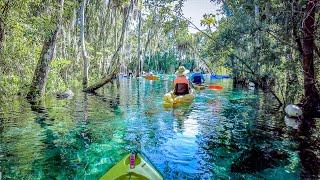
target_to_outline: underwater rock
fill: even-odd
[[[270,147],[266,148],[256,147],[255,148],[242,152],[239,158],[234,161],[231,166],[231,172],[246,173],[253,173],[261,171],[265,169],[279,166],[284,163],[288,164],[288,155],[284,152],[279,150],[271,149]]]
[[[248,85],[250,87],[255,87],[255,84],[253,82],[249,82]]]
[[[68,90],[68,91],[60,93],[57,93],[56,96],[58,99],[63,99],[68,98],[68,99],[73,97],[74,95],[74,93],[70,90]]]
[[[253,86],[249,86],[249,90],[255,90],[255,87]]]
[[[294,129],[298,129],[300,127],[301,123],[301,121],[299,119],[295,118],[291,118],[287,116],[284,117],[286,126],[290,127]]]
[[[291,105],[287,105],[285,109],[286,114],[290,117],[298,117],[302,115],[302,111],[300,107],[296,105],[290,104]]]

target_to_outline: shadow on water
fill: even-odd
[[[107,97],[104,95],[100,94],[97,92],[92,93],[89,95],[93,95],[100,101],[107,103],[108,107],[112,108],[115,112],[118,112],[120,103],[120,97],[119,92],[118,94],[116,90],[113,90],[116,88],[112,88],[112,90],[108,92],[108,96],[112,96],[114,98]],[[103,108],[105,107],[100,107]]]
[[[50,179],[63,178],[61,179],[70,178],[76,176],[79,172],[78,168],[82,168],[85,174],[87,164],[85,161],[81,161],[75,162],[74,160],[79,158],[78,153],[81,152],[85,153],[86,149],[88,149],[91,143],[91,135],[86,127],[88,123],[88,101],[86,93],[83,99],[83,117],[81,122],[78,122],[77,130],[70,134],[74,140],[73,142],[65,143],[59,143],[59,135],[53,130],[50,128],[56,119],[50,117],[49,113],[43,101],[41,101],[36,104],[30,103],[32,111],[36,114],[35,121],[44,130],[41,133],[42,151],[43,155],[42,159],[36,159],[33,163],[32,177],[45,177]]]
[[[43,169],[42,174],[49,178],[53,178],[58,177],[57,173],[60,169],[64,167],[68,167],[69,162],[63,161],[63,160],[61,147],[59,147],[53,142],[57,139],[54,132],[50,129],[50,125],[47,121],[54,121],[54,119],[50,119],[47,110],[44,105],[42,101],[37,104],[31,104],[31,110],[36,113],[36,115],[35,122],[39,124],[41,128],[45,129],[42,133],[43,139],[41,140],[43,145],[43,150],[44,158],[41,163],[41,161],[37,160],[33,162],[34,166],[32,167],[37,168],[39,164],[48,164],[48,166],[47,167]],[[32,173],[36,176],[37,173],[39,173],[39,169],[34,169]]]
[[[320,179],[320,134],[319,136],[320,128],[319,119],[314,119],[307,116],[306,115],[300,127],[299,131],[297,132],[296,141],[299,142],[299,156],[301,161],[301,165],[302,167],[300,177],[303,179]]]

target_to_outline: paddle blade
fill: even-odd
[[[212,90],[222,90],[223,88],[223,86],[217,85],[209,85],[208,88]]]

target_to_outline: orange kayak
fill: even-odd
[[[150,80],[159,80],[159,77],[155,76],[144,76],[145,79]]]
[[[222,90],[223,88],[223,86],[219,85],[209,85],[208,88],[212,90]]]

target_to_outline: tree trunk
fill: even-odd
[[[102,54],[102,61],[103,59],[102,67],[102,75],[106,74],[107,70],[107,60],[108,56],[105,50],[104,50],[107,43],[107,37],[109,36],[112,25],[108,25],[112,22],[112,14],[110,11],[111,11],[111,0],[109,0],[106,5],[107,7],[106,14],[102,13],[104,14],[104,19],[103,24],[101,30],[101,47],[103,51]]]
[[[55,29],[45,41],[43,45],[41,55],[35,71],[30,89],[27,95],[27,97],[30,101],[34,101],[39,97],[40,97],[44,96],[45,92],[45,88],[50,68],[50,64],[53,58],[55,49],[55,45],[57,40],[58,34],[60,30],[60,25],[62,20],[63,10],[64,0],[59,0],[60,7],[57,13],[56,22],[56,27]]]
[[[1,17],[0,19],[0,56],[2,53],[4,40],[5,34],[4,23]]]
[[[137,72],[136,76],[139,77],[141,73],[142,69],[141,64],[141,25],[142,17],[140,9],[138,12],[138,33],[137,37],[138,35],[138,40],[137,55],[137,62],[138,60],[137,68]]]
[[[118,46],[117,42],[118,44],[117,39],[117,17],[118,19],[117,14],[117,9],[115,6],[114,11],[114,16],[113,14],[114,22],[114,46],[116,50],[117,48],[117,44]]]
[[[86,0],[84,0],[82,1],[81,10],[81,34],[80,38],[82,51],[83,65],[83,82],[82,82],[84,90],[86,88],[88,84],[89,70],[89,61],[88,56],[86,51],[85,42],[85,23],[85,14]]]
[[[149,29],[148,32],[147,38],[143,51],[142,68],[143,69],[144,62],[146,58],[146,54],[147,52],[152,39],[153,39],[159,30],[162,23],[161,24],[162,15],[160,16],[158,21],[156,21],[157,17],[156,15],[157,13],[156,7],[152,13],[154,14],[154,15],[152,19],[152,24],[156,25],[154,27]],[[153,29],[153,33],[152,31]]]
[[[76,42],[77,44],[76,37],[76,17],[77,19],[76,11],[76,7],[73,11],[73,14],[69,29],[70,31],[70,35],[69,33],[70,39],[70,43],[68,47],[70,48],[68,48],[69,50],[70,56],[72,59],[72,73],[76,71],[75,70],[76,62],[74,58],[76,57],[76,52],[75,54],[76,46]]]
[[[304,105],[308,111],[309,110],[313,109],[312,110],[316,109],[319,104],[320,99],[318,90],[317,89],[315,85],[316,83],[314,68],[314,48],[315,28],[316,24],[315,21],[315,17],[316,1],[312,0],[308,0],[305,12],[305,15],[302,26],[303,30],[302,48],[302,52],[304,81],[305,99]]]
[[[5,38],[5,23],[6,19],[8,16],[9,9],[13,6],[14,6],[15,1],[14,3],[14,1],[7,0],[1,8],[0,11],[0,56],[2,53],[3,49],[3,45]]]
[[[121,36],[119,41],[118,46],[112,57],[112,61],[110,67],[112,68],[108,74],[97,83],[84,89],[83,91],[86,92],[95,92],[95,91],[103,86],[108,83],[111,82],[114,77],[115,76],[116,76],[118,72],[120,67],[119,60],[119,54],[122,48],[124,42],[124,38],[126,30],[128,24],[129,16],[129,11],[130,13],[129,7],[126,7],[124,11],[123,18],[122,28],[121,32]]]
[[[254,66],[254,70],[259,74],[260,74],[260,67],[259,62],[261,62],[260,57],[261,59],[260,52],[260,46],[261,32],[257,30],[254,34],[255,35],[254,40],[254,47],[253,58],[256,59]],[[256,0],[254,2],[254,13],[255,25],[257,29],[260,28],[262,28],[260,21],[260,8],[258,4],[259,2],[260,1]]]
[[[1,69],[5,67],[5,63],[4,58],[2,58],[3,45],[4,41],[4,24],[2,19],[0,17],[0,73],[2,73],[3,69]],[[2,88],[0,88],[0,93],[2,90]]]
[[[67,37],[66,32],[64,28],[64,26],[61,26],[61,55],[62,59],[64,60],[68,59],[67,57],[66,48],[67,44],[66,40],[67,42]],[[60,75],[63,81],[67,88],[68,86],[69,88],[68,77],[68,73],[69,65],[67,65],[60,70]]]
[[[298,95],[297,88],[297,84],[299,84],[298,78],[297,75],[295,62],[293,62],[294,60],[294,49],[291,47],[285,46],[286,52],[286,62],[287,66],[286,71],[286,88],[284,96],[285,96],[285,100],[284,105],[293,104],[296,98],[297,93]]]

